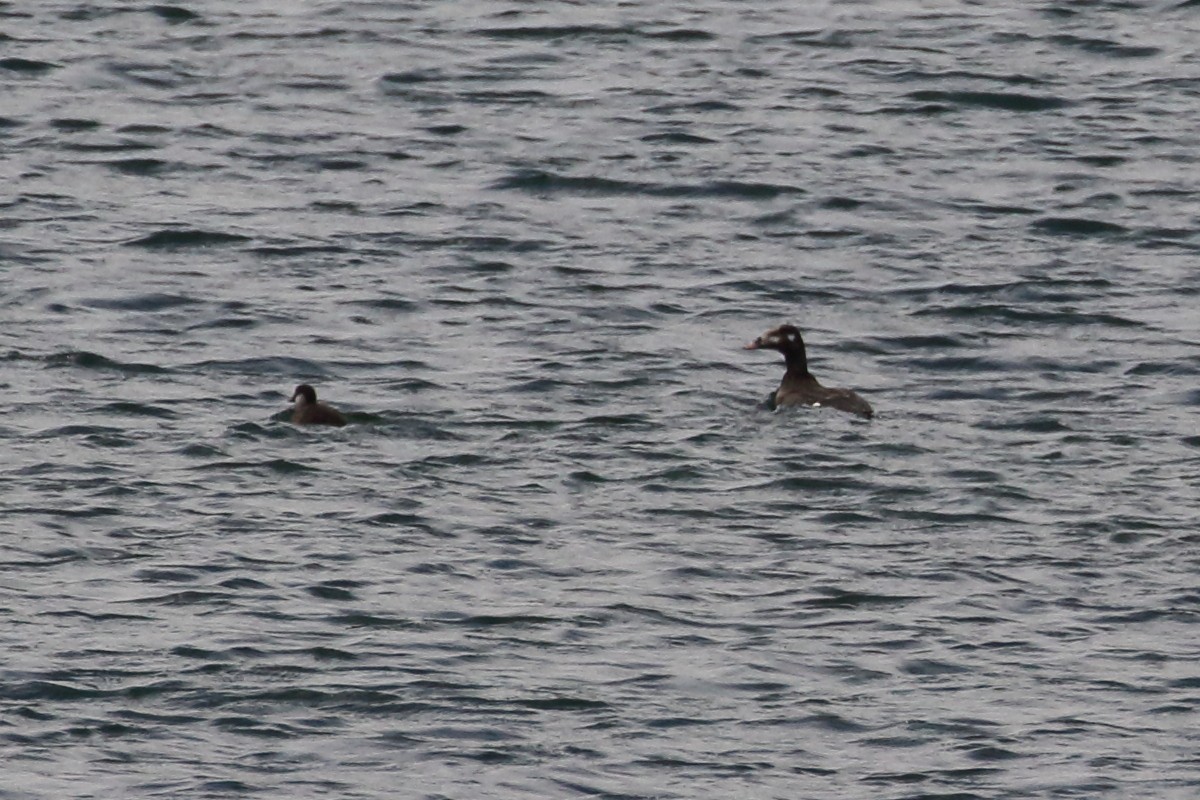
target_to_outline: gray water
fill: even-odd
[[[1200,795],[1199,547],[1200,204],[1200,6],[1196,2],[854,3],[189,2],[184,5],[53,1],[0,3],[0,390],[0,559],[0,797],[675,798],[1193,798]],[[785,320],[804,328],[813,372],[828,385],[855,387],[878,411],[870,423],[825,408],[769,412],[762,402],[783,375],[779,357],[740,346]],[[346,429],[300,429],[287,422],[290,390],[303,380],[352,418]]]

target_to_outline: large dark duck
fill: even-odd
[[[336,409],[324,403],[317,402],[316,390],[312,386],[305,384],[297,386],[291,399],[295,404],[291,422],[298,425],[320,425],[343,426],[347,424],[346,418]]]
[[[777,350],[783,354],[786,364],[786,372],[780,386],[770,397],[768,403],[772,409],[784,406],[830,407],[870,419],[874,413],[870,404],[852,390],[825,387],[808,371],[806,351],[800,331],[794,325],[786,324],[768,331],[744,347],[748,350],[767,349]]]

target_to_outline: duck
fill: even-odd
[[[318,402],[315,389],[307,384],[301,384],[296,387],[291,398],[295,405],[291,420],[296,425],[327,425],[340,427],[346,425],[347,421],[344,415],[336,409],[324,403]]]
[[[767,331],[745,346],[746,350],[770,349],[780,351],[785,359],[786,371],[780,386],[768,399],[768,406],[773,410],[780,407],[795,406],[829,407],[868,419],[873,418],[874,412],[870,404],[855,392],[849,389],[824,387],[808,370],[806,350],[800,330],[792,324],[784,324]]]

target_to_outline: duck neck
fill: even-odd
[[[802,346],[797,348],[790,348],[782,351],[785,359],[787,375],[793,375],[797,377],[810,377],[807,364],[806,352]]]

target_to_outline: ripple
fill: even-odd
[[[75,132],[90,131],[102,127],[102,123],[94,119],[72,118],[58,118],[50,121],[51,125],[58,130],[66,132]]]
[[[102,371],[114,371],[133,375],[152,374],[169,374],[171,370],[157,365],[143,363],[118,361],[99,354],[86,351],[72,351],[53,354],[45,358],[46,366],[58,368],[65,367]]]
[[[1050,41],[1061,46],[1077,48],[1087,52],[1118,58],[1149,58],[1162,54],[1161,48],[1153,46],[1125,45],[1103,38],[1083,37],[1065,34],[1049,37]]]
[[[145,417],[152,417],[162,419],[173,419],[178,418],[178,414],[170,409],[152,404],[124,401],[116,401],[98,407],[92,410],[101,412],[121,415]]]
[[[160,230],[126,243],[131,246],[155,249],[199,248],[223,246],[249,241],[249,237],[217,231],[208,231],[196,229],[173,229],[169,230]]]
[[[1070,218],[1048,217],[1031,222],[1033,228],[1042,232],[1058,235],[1073,236],[1104,236],[1121,235],[1128,232],[1126,228],[1118,224],[1102,220],[1082,218]]]
[[[51,62],[17,57],[0,58],[0,69],[7,70],[11,72],[39,75],[52,71],[60,66]]]
[[[492,189],[532,192],[545,195],[557,193],[607,195],[640,195],[654,197],[712,197],[748,200],[764,200],[786,195],[804,195],[804,190],[797,187],[779,184],[720,181],[702,184],[655,184],[618,180],[593,176],[577,177],[561,175],[540,170],[521,170],[492,184]]]
[[[193,22],[201,19],[199,14],[186,8],[178,6],[162,5],[154,5],[147,10],[166,21],[175,24]]]
[[[908,93],[907,97],[918,102],[940,104],[948,110],[955,108],[961,109],[975,107],[1018,112],[1037,112],[1059,110],[1072,104],[1064,98],[1053,96],[1041,96],[1010,92],[961,91],[935,90],[920,90]]]
[[[224,459],[190,467],[189,469],[207,472],[213,471],[220,472],[231,472],[247,470],[258,472],[272,473],[280,475],[290,475],[320,472],[318,468],[286,459],[278,458],[261,461],[244,461]]]
[[[140,311],[155,312],[198,304],[200,301],[188,296],[166,293],[152,293],[126,297],[85,299],[80,302],[85,306],[92,308],[131,311]]]

